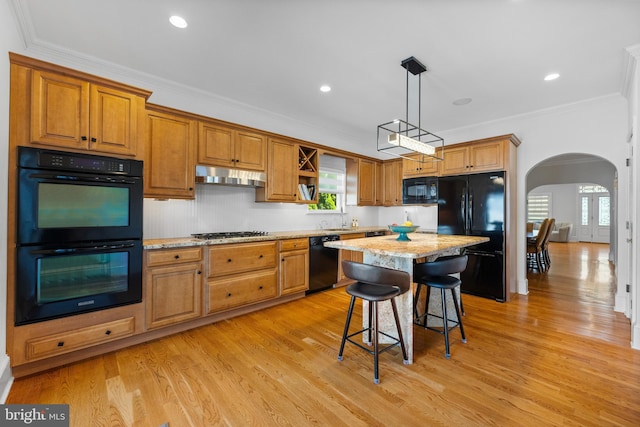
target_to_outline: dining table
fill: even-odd
[[[407,235],[409,240],[398,240],[399,234],[325,242],[325,247],[363,252],[363,263],[404,271],[408,273],[413,284],[413,267],[415,262],[430,262],[442,256],[459,254],[463,248],[480,244],[490,239],[482,236],[455,235],[415,232]],[[412,289],[396,297],[397,308],[408,357],[407,363],[413,363],[413,353],[414,297]],[[381,305],[378,310],[379,324],[380,330],[388,334],[397,335],[393,313],[390,305]],[[429,303],[429,313],[433,309],[435,314],[442,313],[439,293],[433,292]],[[452,301],[447,301],[447,309],[449,313],[455,313]],[[368,327],[368,316],[362,315],[363,327]],[[363,301],[363,313],[368,312],[368,303]],[[386,337],[381,335],[380,343]],[[449,305],[453,306],[450,311]]]

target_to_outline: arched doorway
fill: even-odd
[[[536,214],[555,218],[558,224],[569,224],[571,231],[555,246],[562,254],[562,263],[568,263],[567,256],[581,257],[593,252],[593,248],[583,247],[579,251],[574,247],[580,242],[589,242],[582,245],[596,244],[600,246],[597,250],[606,257],[600,260],[604,263],[602,271],[611,275],[611,283],[615,283],[615,268],[609,268],[608,263],[615,265],[617,258],[616,238],[617,234],[617,171],[615,166],[607,160],[590,154],[568,153],[543,160],[534,166],[526,176],[527,200],[536,200],[536,210],[527,205],[527,218]],[[608,292],[602,292],[603,303],[608,303],[613,311],[615,287]],[[579,281],[582,271],[577,269],[562,270],[576,275],[575,279]],[[528,276],[530,282],[539,285],[540,276]],[[607,263],[606,254],[607,250],[609,254]],[[575,259],[575,265],[580,263]],[[531,288],[535,291],[536,285]]]

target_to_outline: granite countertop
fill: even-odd
[[[205,246],[225,244],[280,240],[296,238],[307,238],[312,236],[335,235],[362,233],[374,231],[387,231],[388,227],[374,226],[366,227],[335,229],[302,230],[296,231],[271,232],[267,235],[259,236],[217,239],[198,239],[191,237],[163,238],[155,239],[143,239],[143,245],[144,249],[153,249],[174,248],[194,246]]]
[[[453,235],[447,235],[428,233],[409,233],[410,241],[397,241],[398,234],[369,238],[352,239],[339,241],[326,242],[324,246],[340,249],[345,249],[364,252],[369,252],[378,255],[415,259],[435,255],[441,254],[446,251],[470,246],[489,241],[488,237]]]

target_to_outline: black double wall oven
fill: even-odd
[[[15,324],[20,325],[102,309],[140,302],[142,295],[142,253],[143,169],[141,161],[19,147],[18,157],[17,226],[15,302]]]

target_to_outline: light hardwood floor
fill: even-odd
[[[613,312],[612,268],[607,261],[609,246],[572,243],[551,245],[552,266],[548,274],[529,274],[530,294],[504,304],[464,294],[466,344],[461,343],[458,329],[452,332],[451,360],[445,359],[442,335],[415,327],[415,363],[407,366],[396,349],[381,355],[381,384],[372,383],[372,357],[352,345],[345,348],[344,361],[338,362],[336,358],[348,303],[344,289],[335,289],[283,305],[98,357],[27,378],[16,380],[6,403],[69,403],[72,426],[158,426],[169,421],[171,427],[192,426],[309,426],[469,426],[640,425],[640,352],[630,349],[630,323],[622,314]]]

